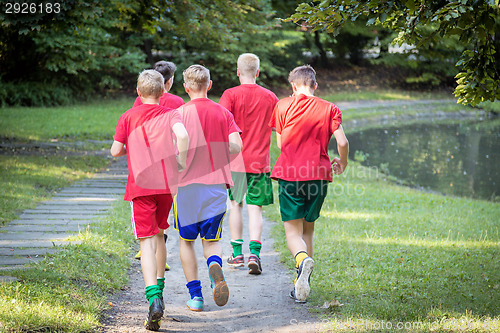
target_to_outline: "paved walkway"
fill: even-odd
[[[6,270],[24,268],[28,264],[41,260],[48,253],[54,253],[57,249],[57,245],[68,243],[67,238],[76,235],[88,225],[107,212],[115,200],[122,200],[127,176],[126,159],[116,159],[108,169],[92,178],[76,182],[71,186],[63,189],[47,201],[41,202],[36,208],[23,211],[16,220],[12,221],[0,229],[0,274]],[[0,280],[13,280],[7,276],[2,276]]]

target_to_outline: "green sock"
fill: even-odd
[[[157,278],[157,284],[161,289],[162,292],[165,286],[165,278]]]
[[[244,254],[242,252],[243,239],[238,239],[236,240],[231,240],[230,244],[232,245],[233,251],[233,257]]]
[[[157,298],[161,298],[162,293],[162,289],[157,285],[146,286],[145,291],[146,297],[150,305],[152,304],[154,299]]]
[[[262,243],[258,241],[254,240],[251,240],[249,244],[249,248],[252,255],[253,254],[260,258],[260,252],[262,247]]]

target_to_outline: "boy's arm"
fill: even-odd
[[[173,125],[172,130],[176,137],[176,142],[179,155],[176,157],[178,166],[178,171],[181,171],[185,169],[187,165],[186,162],[187,158],[187,154],[189,143],[189,139],[188,134],[186,129],[182,123],[178,122]]]
[[[117,157],[126,155],[127,154],[126,149],[123,143],[119,142],[115,140],[112,145],[110,151],[110,152],[113,157]]]
[[[344,132],[342,125],[338,125],[340,126],[333,133],[337,142],[337,149],[341,158],[336,157],[332,159],[332,165],[334,173],[338,175],[342,174],[347,166],[348,162],[349,144]]]
[[[242,141],[239,132],[234,132],[230,134],[229,135],[229,153],[232,154],[236,154],[240,152],[242,148]]]
[[[281,136],[280,134],[276,132],[277,144],[277,146],[280,150],[281,148]]]

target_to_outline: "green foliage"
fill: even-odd
[[[51,106],[65,104],[70,104],[74,102],[74,92],[71,88],[53,83],[34,82],[6,83],[0,82],[0,107],[25,105],[26,106]]]
[[[432,1],[382,1],[378,0],[363,2],[349,1],[323,1],[315,6],[304,2],[298,6],[295,13],[287,20],[297,22],[303,22],[314,29],[324,29],[330,33],[336,34],[347,21],[355,21],[361,17],[366,16],[368,25],[378,24],[398,32],[398,37],[393,41],[401,45],[405,43],[414,45],[419,49],[423,46],[443,38],[454,36],[458,37],[459,43],[467,49],[462,52],[460,60],[455,64],[460,68],[456,78],[458,85],[455,91],[459,103],[476,105],[482,101],[500,99],[500,91],[498,83],[500,79],[498,64],[495,60],[495,55],[499,47],[500,40],[494,37],[499,25],[500,9],[497,1],[489,0],[476,1],[464,0],[450,2]],[[435,25],[435,30],[429,34],[424,30],[431,24]]]

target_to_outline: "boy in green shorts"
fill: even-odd
[[[227,263],[233,267],[244,267],[244,256],[242,250],[243,241],[242,236],[243,229],[242,216],[243,200],[246,194],[246,200],[249,219],[249,243],[250,255],[248,259],[249,274],[261,274],[262,270],[260,257],[262,228],[262,206],[273,204],[272,184],[270,177],[270,140],[272,129],[267,126],[278,99],[274,93],[256,84],[256,79],[259,75],[259,58],[255,55],[250,53],[240,54],[237,63],[237,74],[241,85],[224,91],[219,103],[233,114],[236,122],[241,129],[243,146],[241,156],[231,162],[231,173],[234,184],[233,188],[229,189],[229,197],[231,201],[231,207],[229,219],[233,252]]]
[[[309,296],[310,288],[309,280],[314,266],[313,253],[313,243],[314,223],[319,216],[322,205],[327,193],[328,183],[332,181],[332,170],[337,176],[343,173],[347,165],[349,146],[342,127],[342,118],[340,110],[333,104],[314,96],[314,92],[317,88],[316,73],[311,66],[299,66],[290,72],[289,78],[293,91],[293,95],[280,100],[274,110],[269,126],[276,129],[277,135],[277,145],[281,149],[281,153],[273,169],[271,177],[279,182],[279,193],[280,211],[284,225],[287,243],[288,247],[296,262],[297,274],[290,296],[297,302],[305,302]],[[340,158],[335,157],[331,162],[328,155],[328,145],[332,135],[335,137]]]

